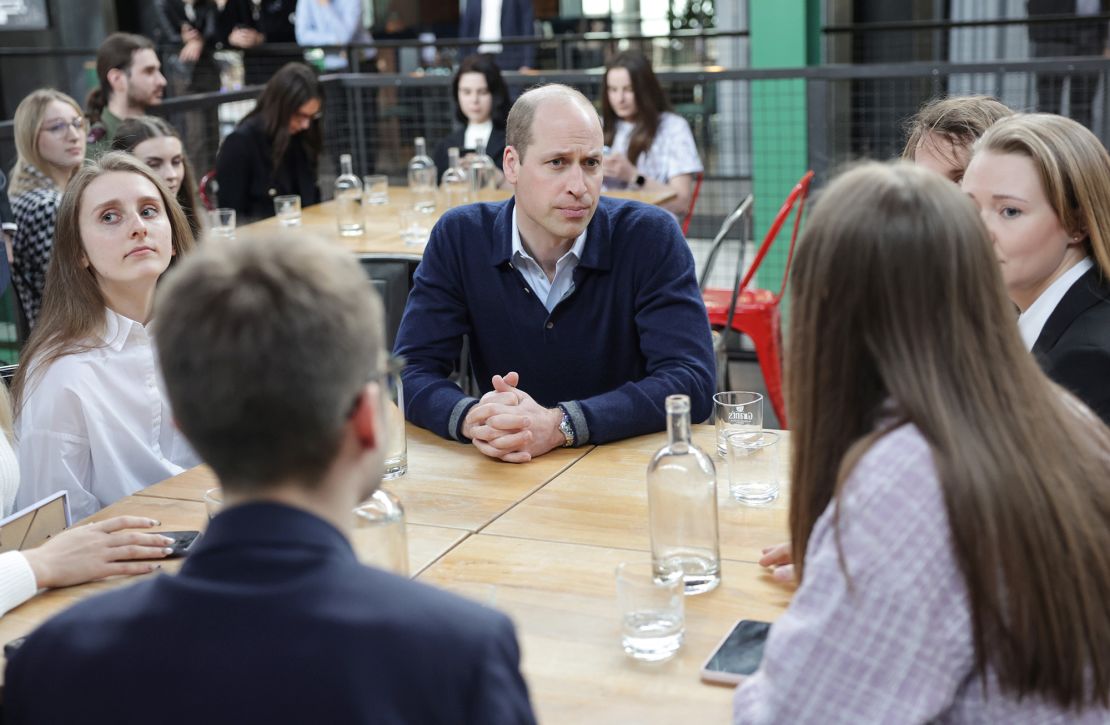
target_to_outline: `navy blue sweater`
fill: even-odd
[[[463,334],[469,334],[472,367],[482,392],[492,389],[491,376],[516,371],[520,374],[519,387],[546,408],[565,403],[575,427],[579,443],[600,443],[663,430],[665,425],[664,399],[673,393],[690,395],[692,420],[699,423],[710,415],[715,382],[715,363],[706,311],[696,281],[693,257],[673,217],[657,207],[603,197],[588,229],[582,258],[574,273],[574,289],[549,313],[510,262],[513,201],[467,205],[447,212],[433,230],[415,278],[395,344],[395,352],[408,360],[403,375],[407,419],[444,437],[461,439],[461,423],[475,401],[447,379],[460,355]]]

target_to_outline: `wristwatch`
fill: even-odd
[[[565,407],[561,405],[558,406],[562,413],[562,418],[559,427],[560,431],[564,436],[564,442],[562,447],[567,448],[574,446],[576,439],[575,431],[568,412]]]
[[[646,182],[646,177],[642,174],[638,174],[636,178],[634,183],[638,188],[642,188]]]

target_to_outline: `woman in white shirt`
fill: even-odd
[[[149,168],[127,153],[113,152],[82,168],[71,182],[59,211],[41,318],[23,352],[26,363],[20,367],[13,384],[21,481],[16,506],[25,506],[57,490],[67,490],[73,518],[82,518],[121,498],[198,463],[198,459],[174,425],[147,328],[151,319],[155,285],[174,257],[192,249],[192,231],[172,193]]]
[[[606,188],[636,188],[652,191],[672,190],[676,195],[661,205],[677,217],[688,213],[694,189],[694,179],[703,169],[689,124],[671,111],[671,107],[647,58],[638,52],[626,51],[614,57],[606,67],[601,101],[605,143],[609,150],[603,161]]]
[[[1096,136],[1076,121],[1052,114],[1020,114],[996,122],[976,143],[961,186],[978,206],[993,239],[1007,293],[1020,312],[1017,322],[1023,340],[1048,375],[1079,398],[1110,424],[1110,195],[1110,155]]]

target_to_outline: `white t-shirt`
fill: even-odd
[[[31,370],[21,412],[15,426],[21,479],[15,506],[23,507],[59,490],[67,490],[73,520],[81,519],[128,495],[200,463],[198,458],[175,425],[163,386],[152,340],[144,325],[106,309],[104,329],[92,349],[59,358],[42,371]]]
[[[643,175],[664,183],[677,176],[702,172],[703,168],[689,124],[682,117],[670,112],[664,112],[650,148],[640,154],[639,158],[631,161]],[[614,133],[611,151],[627,154],[634,123],[618,120]],[[606,178],[605,183],[606,188],[621,188],[626,184],[618,179]]]

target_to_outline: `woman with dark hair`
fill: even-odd
[[[497,63],[488,55],[470,55],[462,61],[452,83],[452,95],[455,106],[455,118],[462,125],[439,143],[435,150],[433,159],[440,174],[447,170],[448,162],[448,148],[455,147],[459,148],[461,160],[474,152],[479,141],[485,141],[485,152],[494,162],[499,172],[502,168],[506,121],[511,104],[508,89]]]
[[[676,195],[661,205],[674,215],[685,215],[689,210],[694,188],[694,179],[703,169],[689,124],[673,112],[648,60],[640,52],[626,51],[614,57],[606,67],[601,100],[605,143],[608,149],[603,162],[606,188],[635,188],[658,191],[671,190]]]
[[[320,119],[323,111],[323,90],[313,71],[303,63],[288,63],[272,76],[263,89],[255,107],[222,143],[217,158],[220,206],[236,209],[240,222],[270,217],[274,215],[273,198],[279,195],[298,194],[304,207],[318,203],[321,196],[317,184],[317,160],[321,147]]]
[[[789,517],[799,588],[769,633],[759,670],[740,684],[734,699],[734,722],[822,722],[832,713],[842,722],[953,723],[1107,723],[1110,715],[1110,431],[1085,406],[1048,380],[1022,344],[988,231],[965,193],[936,173],[901,162],[864,164],[829,184],[805,225],[791,273],[792,309],[787,336],[787,401],[792,428]]]
[[[156,285],[171,263],[193,248],[192,232],[173,194],[152,170],[130,154],[112,151],[83,166],[71,180],[58,211],[53,254],[47,274],[46,291],[39,321],[21,354],[21,363],[12,385],[21,481],[15,505],[23,508],[57,491],[66,490],[73,519],[85,518],[106,505],[197,464],[198,459],[173,422],[169,403],[160,385],[149,328]]]
[[[160,176],[167,186],[176,196],[177,200],[187,217],[195,239],[200,239],[202,228],[197,193],[197,186],[191,164],[183,149],[182,141],[175,128],[165,120],[157,117],[144,116],[122,122],[112,143],[112,150],[126,151],[143,161]]]

